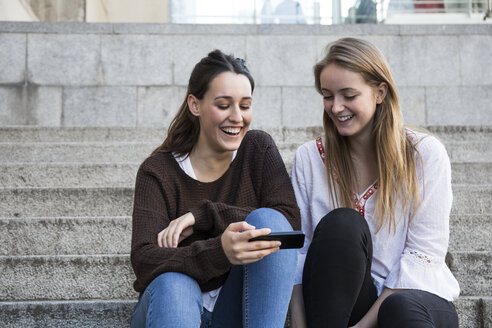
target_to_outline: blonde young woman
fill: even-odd
[[[325,135],[300,147],[296,154],[291,175],[297,201],[301,211],[302,228],[306,235],[306,242],[300,253],[291,307],[293,327],[400,327],[458,327],[457,313],[452,302],[459,294],[459,285],[445,263],[449,234],[449,218],[452,202],[450,162],[444,146],[433,136],[403,127],[396,87],[387,63],[381,52],[369,42],[353,38],[345,38],[328,45],[326,56],[314,66],[315,87],[323,97]]]

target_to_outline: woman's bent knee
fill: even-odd
[[[363,233],[370,234],[370,231],[367,223],[363,216],[353,209],[347,208],[338,208],[331,211],[320,220],[315,230],[315,234],[330,234],[335,236],[340,235],[346,236]]]
[[[426,310],[415,298],[412,290],[408,290],[394,293],[387,297],[381,304],[378,315],[378,325],[381,327],[393,327],[397,326],[406,327],[405,325],[410,322],[416,322],[421,315],[425,316]],[[420,315],[416,317],[416,313],[420,313]]]
[[[251,212],[246,218],[246,222],[258,228],[269,228],[273,231],[292,231],[292,227],[284,215],[280,212],[276,210],[269,208],[260,208]]]
[[[154,324],[161,325],[168,327],[194,327],[198,325],[200,321],[200,315],[202,311],[202,299],[200,287],[194,279],[184,274],[173,272],[169,272],[160,275],[152,281],[141,296],[134,310],[131,321],[131,327],[146,327]]]
[[[176,272],[168,272],[160,275],[153,280],[149,285],[145,291],[144,294],[148,292],[154,292],[156,291],[163,295],[174,298],[176,297],[181,298],[184,292],[188,295],[198,294],[201,295],[201,291],[199,286],[197,282],[192,278],[184,274]]]

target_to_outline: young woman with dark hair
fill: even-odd
[[[252,238],[268,234],[272,231],[287,231],[300,228],[300,217],[291,183],[283,162],[272,138],[263,131],[248,131],[252,116],[252,97],[254,82],[243,60],[215,50],[197,64],[191,74],[186,97],[171,125],[166,140],[142,164],[137,174],[134,203],[131,260],[136,277],[134,289],[141,294],[132,316],[131,327],[283,327],[291,294],[297,259],[297,250],[279,250],[280,241],[248,241]]]

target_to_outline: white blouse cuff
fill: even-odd
[[[392,268],[383,285],[392,289],[415,289],[427,291],[443,298],[449,301],[455,300],[459,295],[460,289],[457,281],[443,260],[437,260],[430,258],[423,254],[416,251],[410,251],[406,250],[397,264]]]

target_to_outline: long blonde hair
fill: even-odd
[[[372,137],[375,145],[378,170],[378,189],[375,212],[378,219],[378,232],[387,221],[389,230],[395,226],[395,208],[399,202],[405,210],[409,210],[414,213],[420,202],[415,154],[418,154],[414,143],[410,140],[404,127],[395,83],[384,55],[372,44],[364,40],[353,38],[342,38],[328,45],[325,57],[314,66],[315,87],[322,95],[320,77],[323,68],[332,63],[346,69],[360,74],[366,83],[374,89],[383,82],[387,84],[388,90],[385,98],[382,103],[377,105],[373,121]],[[323,119],[326,142],[325,149],[329,191],[336,197],[332,202],[332,206],[353,207],[355,184],[353,164],[350,155],[350,147],[347,138],[340,135],[326,112],[324,112]]]

